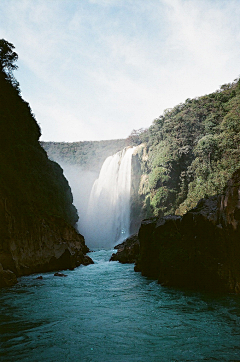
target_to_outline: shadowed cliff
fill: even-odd
[[[46,153],[39,143],[40,129],[29,106],[20,96],[19,85],[13,82],[5,72],[1,69],[0,74],[0,214],[0,286],[13,284],[16,280],[16,276],[24,275],[36,272],[71,268],[89,261],[84,255],[88,250],[82,236],[78,234],[74,227],[78,219],[76,208],[72,204],[73,199],[69,185],[63,174],[61,167],[56,163],[49,160]]]
[[[162,285],[200,290],[240,293],[240,175],[240,169],[235,172],[225,188],[223,195],[214,196],[200,200],[196,207],[182,216],[168,216],[143,220],[138,235],[131,238],[118,247],[118,253],[112,256],[112,260],[118,260],[123,263],[136,261],[135,271],[139,271],[144,275],[158,280]]]

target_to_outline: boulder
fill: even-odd
[[[122,263],[135,263],[137,260],[139,253],[140,244],[138,239],[138,235],[134,234],[128,238],[122,243],[114,247],[114,249],[117,249],[117,253],[112,254],[110,261],[118,261]]]
[[[2,266],[2,264],[0,264],[0,287],[8,287],[13,285],[17,283],[17,278],[15,274],[12,271],[8,270],[4,270]]]
[[[53,274],[55,275],[53,276],[63,277],[67,277],[67,275],[59,272],[57,272]]]

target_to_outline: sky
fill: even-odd
[[[77,141],[125,138],[135,129],[146,128],[166,109],[171,108],[189,98],[194,98],[216,91],[223,84],[231,82],[240,76],[240,0],[0,0],[0,36],[14,45],[19,58],[17,63],[19,68],[15,72],[15,76],[19,82],[23,98],[29,103],[42,131],[41,140],[73,142]]]

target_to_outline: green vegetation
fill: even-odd
[[[74,226],[78,218],[76,210],[72,203],[72,196],[70,188],[59,165],[49,160],[46,153],[39,143],[40,129],[28,104],[21,98],[19,86],[11,71],[17,68],[14,64],[17,58],[17,54],[13,50],[13,45],[1,39],[0,42],[0,165],[1,169],[0,176],[0,199],[9,199],[16,208],[21,207],[26,213],[30,213],[39,216],[56,216],[64,219]]]
[[[13,74],[13,70],[15,70],[19,67],[14,63],[17,61],[18,57],[17,53],[13,51],[15,49],[14,45],[10,43],[3,39],[0,39],[0,71],[4,73],[5,75],[6,80],[11,84],[20,92],[19,85]]]
[[[142,147],[139,151],[139,155],[142,160],[142,172],[145,176],[144,206],[147,216],[153,215],[182,214],[196,205],[200,198],[210,196],[217,193],[221,193],[227,181],[235,170],[240,167],[240,80],[236,79],[233,83],[223,85],[218,91],[205,96],[193,99],[189,99],[173,108],[165,111],[163,115],[156,119],[148,130],[135,131],[131,136],[131,140],[137,144],[145,142],[147,157],[142,158]]]
[[[42,144],[51,159],[64,163],[80,165],[85,170],[99,171],[104,160],[110,155],[129,145],[146,145],[138,148],[138,154],[141,166],[141,172],[134,165],[134,171],[141,180],[137,180],[135,175],[133,187],[140,187],[134,191],[132,211],[134,218],[142,217],[161,216],[171,214],[182,214],[196,205],[199,199],[222,192],[226,183],[236,169],[240,167],[240,82],[237,78],[233,83],[223,85],[220,89],[213,93],[199,98],[189,99],[173,108],[165,111],[163,115],[155,119],[151,127],[147,129],[133,130],[127,140],[120,140],[66,143],[50,142],[43,142]],[[144,209],[140,212],[142,204]]]
[[[119,151],[126,147],[127,143],[126,139],[115,139],[117,140],[94,141],[75,142],[71,143],[63,142],[41,142],[42,146],[47,151],[49,158],[58,162],[73,165],[77,165],[82,167],[82,169],[87,170],[99,172],[102,164],[107,157],[114,154]]]

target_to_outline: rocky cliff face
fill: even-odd
[[[14,87],[4,73],[0,70],[0,164],[1,168],[0,177],[0,287],[15,284],[17,276],[26,275],[31,273],[70,268],[91,262],[90,258],[85,256],[88,249],[85,245],[84,238],[73,228],[78,219],[77,211],[73,204],[73,200],[70,187],[59,165],[49,160],[46,153],[39,144],[40,130],[28,104],[22,99],[19,93],[19,89]]]
[[[25,204],[16,199],[12,199],[0,193],[0,287],[10,286],[17,282],[17,277],[34,273],[66,269],[72,269],[82,264],[85,266],[93,262],[86,254],[89,250],[85,244],[84,237],[77,232],[75,228],[61,217],[41,213],[36,207]]]
[[[225,225],[231,225],[234,231],[240,230],[239,229],[240,225],[240,169],[234,173],[232,177],[229,181],[226,187],[225,192],[221,199],[219,213],[219,218],[221,222]]]
[[[157,279],[162,285],[212,291],[240,293],[240,226],[239,222],[240,206],[240,169],[233,174],[227,186],[223,195],[200,200],[196,207],[182,216],[169,216],[144,220],[141,225],[138,235],[140,246],[140,253],[134,257],[138,260],[134,269],[143,275]]]
[[[139,229],[142,220],[147,217],[151,217],[151,212],[149,208],[148,200],[146,200],[146,195],[149,190],[148,187],[148,179],[146,162],[148,158],[146,148],[144,144],[140,144],[140,145],[136,147],[132,157],[132,174],[131,197],[131,221],[130,230],[131,234],[136,233]]]
[[[106,158],[120,151],[128,145],[127,140],[123,139],[118,139],[114,140],[91,141],[75,142],[41,142],[42,147],[45,149],[50,159],[51,159],[61,164],[68,165],[73,165],[79,167],[84,171],[89,171],[94,172],[98,175],[103,164]]]
[[[61,218],[53,217],[42,217],[35,213],[29,214],[21,207],[16,210],[16,207],[6,199],[1,198],[0,201],[1,226],[0,230],[1,234],[0,243],[0,286],[5,286],[12,284],[8,277],[11,274],[13,283],[16,281],[16,277],[8,272],[10,271],[18,277],[38,272],[44,272],[62,269],[71,269],[82,264],[87,264],[91,263],[91,259],[84,254],[89,251],[85,244],[83,236],[77,233],[75,229]]]

